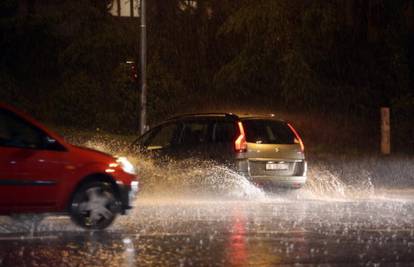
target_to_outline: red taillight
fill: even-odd
[[[235,150],[238,152],[246,152],[247,150],[247,143],[244,128],[242,122],[238,122],[239,134],[239,135],[235,141]]]
[[[302,152],[304,152],[305,149],[304,144],[299,134],[298,133],[291,124],[288,123],[289,128],[291,129],[295,136],[295,143],[298,143],[300,146]]]

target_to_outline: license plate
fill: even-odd
[[[267,163],[266,166],[266,170],[287,170],[289,169],[289,165],[285,163]]]

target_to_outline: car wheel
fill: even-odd
[[[92,182],[94,183],[89,183],[83,186],[76,191],[73,197],[70,208],[70,214],[73,221],[78,225],[86,229],[95,230],[101,230],[106,228],[111,225],[119,212],[119,201],[118,201],[113,188],[110,184],[103,182]]]

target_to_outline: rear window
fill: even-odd
[[[244,128],[247,142],[261,144],[295,144],[295,136],[288,126],[285,122],[276,121],[272,120],[244,120],[243,123]]]

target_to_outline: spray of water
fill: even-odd
[[[345,200],[354,199],[352,200],[361,199],[368,199],[374,196],[375,194],[374,186],[372,182],[372,174],[366,170],[362,170],[358,173],[344,173],[335,169],[335,166],[329,166],[321,162],[316,162],[310,166],[307,183],[304,189],[310,197],[318,199],[328,199]]]
[[[141,178],[144,190],[142,193],[144,196],[183,197],[194,198],[249,199],[258,199],[264,197],[264,192],[251,183],[243,176],[225,166],[218,165],[212,162],[192,160],[178,161],[171,160],[158,163],[138,155],[134,157],[130,157],[137,167]]]
[[[82,143],[82,145],[113,154],[126,155],[138,169],[143,189],[141,197],[188,198],[198,199],[208,197],[227,199],[263,200],[270,197],[275,200],[280,198],[280,194],[267,194],[261,189],[252,184],[248,179],[225,166],[218,165],[212,162],[193,160],[178,161],[166,160],[161,163],[157,162],[137,153],[132,154],[125,151],[126,143],[95,136],[94,138]],[[366,199],[374,196],[374,186],[372,182],[372,174],[359,166],[347,166],[345,171],[334,164],[327,164],[323,161],[315,161],[310,164],[307,183],[303,189],[291,192],[291,194],[283,194],[283,198],[290,200],[295,199],[334,200]]]

